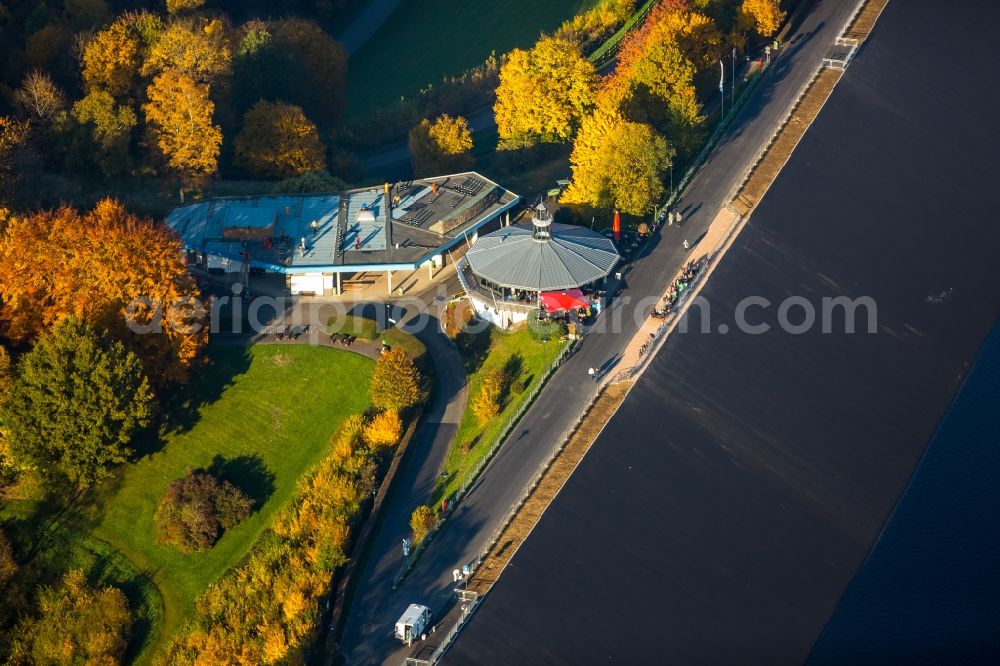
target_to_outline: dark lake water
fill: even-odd
[[[808,666],[835,664],[1000,664],[1000,412],[1000,323],[996,324],[983,346],[968,376],[929,445],[913,477],[869,557],[846,592],[808,661]]]

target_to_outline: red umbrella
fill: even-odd
[[[547,312],[553,312],[588,308],[589,304],[580,288],[556,292],[540,292],[539,297],[542,305]]]
[[[621,229],[621,220],[619,211],[617,209],[614,213],[612,229],[615,242],[619,241]]]

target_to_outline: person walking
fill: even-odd
[[[683,242],[683,247],[685,250],[689,250],[690,249],[690,245],[688,240],[686,238]]]
[[[591,379],[592,380],[596,380],[596,372],[595,368],[591,367],[588,369],[588,373]]]

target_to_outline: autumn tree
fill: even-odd
[[[473,145],[472,136],[466,119],[460,116],[454,118],[446,114],[438,117],[433,123],[426,118],[409,132],[409,145],[412,156],[414,173],[418,176],[466,171],[471,169],[474,161],[470,153]]]
[[[65,107],[65,96],[48,74],[36,69],[28,73],[20,86],[15,93],[15,97],[20,106],[37,122],[47,123],[51,121],[54,115]]]
[[[777,32],[785,18],[785,14],[780,7],[780,0],[743,0],[740,9],[739,23],[744,30],[753,30],[763,37],[770,37]]]
[[[234,527],[250,515],[254,502],[237,487],[206,472],[190,471],[186,476],[171,482],[156,510],[154,520],[157,530],[157,543],[170,543],[185,553],[208,550],[217,542],[224,530]]]
[[[272,177],[283,177],[294,176],[325,169],[325,148],[320,140],[316,126],[306,117],[300,107],[278,102],[270,102],[261,100],[245,114],[241,131],[235,141],[236,162],[257,175]]]
[[[383,352],[377,360],[370,384],[371,403],[380,410],[401,410],[417,404],[421,398],[420,374],[410,356],[400,348],[396,347]]]
[[[166,0],[166,6],[168,14],[174,14],[186,11],[197,9],[204,5],[205,0]]]
[[[167,72],[176,72],[199,84],[214,83],[231,72],[231,50],[224,25],[218,19],[206,22],[192,19],[182,19],[171,22],[153,45],[140,70],[146,76]]]
[[[473,403],[472,408],[480,424],[484,425],[494,418],[500,413],[502,396],[507,384],[508,379],[503,367],[495,366],[485,371],[480,385],[480,389]]]
[[[510,53],[499,71],[500,83],[496,93],[497,98],[494,109],[501,147],[514,148],[533,145],[538,142],[564,142],[571,139],[581,120],[591,110],[597,76],[593,65],[583,57],[579,47],[573,40],[561,37],[544,37],[529,51],[516,49]]]
[[[147,90],[149,102],[143,105],[146,121],[152,132],[152,144],[169,169],[184,178],[191,179],[212,174],[217,170],[219,152],[222,141],[221,127],[212,123],[214,104],[210,99],[208,85],[196,83],[193,79],[175,70],[171,70],[157,76]]]
[[[9,430],[12,452],[18,460],[30,462],[46,475],[61,475],[77,483],[86,485],[106,476],[112,467],[126,461],[131,452],[130,443],[136,432],[150,423],[153,407],[153,396],[139,360],[119,342],[70,317],[39,337],[34,346],[18,363],[14,385],[4,408],[4,423]]]
[[[197,306],[198,289],[186,268],[179,239],[167,228],[129,214],[117,202],[104,200],[84,215],[68,207],[12,217],[0,234],[0,334],[17,343],[27,343],[68,315],[78,317],[101,330],[108,330],[139,356],[148,375],[160,384],[184,381],[207,340],[204,312]]]
[[[13,663],[28,664],[117,664],[123,662],[133,619],[126,597],[120,589],[111,586],[100,588],[89,586],[82,570],[72,570],[66,574],[58,588],[44,587],[39,594],[37,616],[23,619],[14,632]]]
[[[143,53],[143,47],[140,37],[126,18],[121,18],[97,33],[84,47],[82,58],[82,74],[85,87],[89,92],[100,88],[118,99],[131,94],[137,82]]]
[[[278,70],[287,72],[289,77],[280,82],[285,93],[273,97],[296,103],[304,109],[308,116],[322,123],[329,123],[339,118],[343,108],[347,62],[347,56],[342,46],[315,23],[301,18],[285,18],[268,24],[270,35],[270,57],[285,62]]]
[[[402,421],[398,413],[394,410],[386,410],[374,416],[364,429],[364,441],[369,447],[376,448],[393,446],[398,443],[402,435]]]
[[[85,133],[91,162],[96,161],[105,175],[111,177],[118,175],[127,170],[129,163],[129,149],[132,131],[137,123],[137,116],[130,107],[117,104],[111,94],[101,89],[94,89],[73,105],[71,116],[81,127]]]
[[[598,111],[586,120],[575,142],[571,155],[572,181],[561,199],[567,203],[580,203],[606,209],[616,208],[629,214],[640,215],[650,212],[664,192],[662,177],[673,156],[673,150],[662,137],[649,125],[627,121],[614,112]]]
[[[414,510],[411,515],[410,524],[414,543],[419,543],[428,535],[435,525],[435,519],[433,513],[429,507],[422,505]]]

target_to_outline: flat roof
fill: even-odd
[[[273,271],[287,273],[344,272],[415,267],[455,245],[520,202],[520,197],[476,172],[463,173],[390,184],[388,199],[384,187],[362,188],[339,193],[274,195],[214,198],[177,207],[166,216],[166,224],[179,235],[186,248],[241,262],[243,251],[249,254],[251,265]]]

